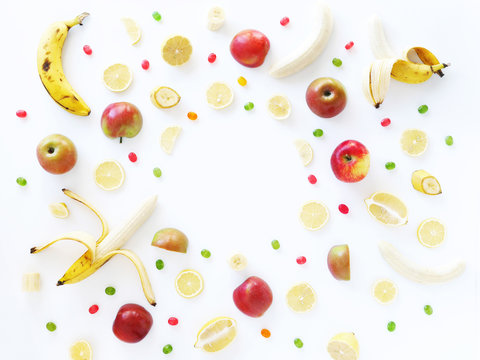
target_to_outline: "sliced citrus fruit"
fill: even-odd
[[[425,246],[431,248],[437,247],[444,241],[446,234],[446,228],[444,224],[439,220],[434,218],[430,218],[423,221],[420,225],[417,230],[417,237],[420,243]]]
[[[125,177],[124,170],[120,163],[114,160],[107,160],[102,162],[96,167],[94,175],[95,177],[95,183],[101,188],[108,191],[117,189],[123,184]]]
[[[121,92],[127,89],[130,85],[132,81],[133,77],[132,73],[127,65],[121,64],[114,64],[105,69],[103,76],[103,81],[105,86],[110,90],[114,92]]]
[[[399,198],[391,194],[383,192],[376,192],[366,199],[365,202],[368,211],[370,215],[383,224],[395,227],[405,225],[408,221],[408,212],[406,206]]]
[[[49,204],[48,208],[52,215],[58,218],[67,218],[69,215],[69,211],[65,203],[61,202],[57,203],[53,203]]]
[[[282,95],[274,95],[268,100],[267,107],[270,114],[273,118],[279,120],[283,120],[289,117],[291,112],[291,106],[289,101],[287,97]]]
[[[193,270],[182,270],[177,276],[175,283],[177,293],[183,297],[188,298],[192,298],[200,294],[203,290],[203,279],[201,275],[197,272]]]
[[[182,127],[178,126],[170,126],[165,129],[161,135],[160,140],[161,147],[164,152],[168,154],[171,154],[177,138],[179,135],[182,129]]]
[[[233,91],[230,86],[222,82],[215,82],[209,86],[206,92],[207,103],[214,109],[222,109],[227,107],[233,103],[234,95]]]
[[[287,293],[286,298],[287,304],[291,310],[296,312],[301,313],[309,311],[313,308],[316,303],[316,294],[313,288],[307,283],[303,282],[295,285],[291,287]]]
[[[304,227],[309,230],[318,230],[324,226],[327,222],[329,218],[329,212],[327,207],[323,203],[316,201],[309,201],[302,206],[300,213],[300,219]]]
[[[424,153],[427,147],[428,143],[428,139],[426,133],[420,130],[416,129],[408,129],[403,132],[401,138],[401,144],[402,150],[406,153],[411,156],[418,156]]]
[[[178,35],[169,38],[163,43],[162,48],[162,56],[165,61],[172,66],[176,66],[181,65],[185,63],[190,59],[192,52],[192,47],[190,42],[188,38]]]
[[[441,187],[439,182],[435,177],[424,170],[417,170],[412,173],[411,181],[414,188],[418,191],[428,195],[437,195],[442,193]]]
[[[90,344],[85,340],[81,340],[76,342],[70,347],[70,358],[73,360],[91,360],[92,358],[92,350]]]
[[[340,333],[331,338],[327,346],[327,350],[332,358],[335,360],[357,360],[359,356],[359,345],[354,333],[348,332],[350,333]]]
[[[237,325],[234,319],[227,317],[217,317],[206,323],[200,330],[197,335],[197,340],[194,346],[197,348],[201,348],[207,352],[215,352],[223,349],[233,341],[237,333]]]
[[[181,98],[179,94],[174,90],[169,87],[161,86],[156,88],[151,92],[150,97],[151,100],[154,105],[159,108],[169,108],[173,107],[178,104]]]
[[[386,279],[382,279],[375,282],[372,288],[372,295],[379,303],[384,304],[388,304],[392,302],[396,298],[398,291],[397,286],[390,280]]]
[[[141,37],[141,30],[139,26],[133,19],[129,18],[123,18],[121,19],[129,36],[131,41],[131,45],[134,45],[140,41]]]
[[[313,158],[313,150],[308,142],[302,139],[298,139],[294,141],[294,144],[302,160],[304,166],[306,166],[312,162]]]

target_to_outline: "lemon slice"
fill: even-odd
[[[129,36],[131,41],[131,45],[134,45],[140,41],[141,37],[141,30],[139,26],[133,19],[129,18],[122,18],[121,21],[122,21]]]
[[[200,330],[197,335],[197,340],[194,346],[202,349],[207,352],[215,352],[221,350],[231,343],[235,339],[237,332],[237,325],[234,319],[227,317],[217,317],[206,323]]]
[[[417,170],[412,173],[411,181],[414,188],[418,191],[428,195],[437,195],[442,193],[441,187],[439,182],[435,177],[424,170]]]
[[[291,112],[291,105],[288,98],[282,95],[274,95],[268,100],[267,107],[270,114],[273,118],[279,120],[283,120],[289,117]]]
[[[359,345],[354,333],[340,333],[336,335],[328,342],[327,349],[331,357],[335,360],[357,360],[359,356]]]
[[[233,91],[230,86],[222,82],[215,82],[210,85],[206,92],[207,103],[214,109],[222,109],[227,107],[232,104],[234,97]]]
[[[402,134],[401,139],[401,144],[402,150],[406,153],[411,156],[418,156],[424,153],[427,147],[428,143],[428,139],[426,133],[420,130],[416,129],[405,130]]]
[[[302,206],[300,213],[300,219],[303,225],[306,229],[314,231],[318,230],[324,226],[327,222],[329,218],[329,212],[327,207],[323,203],[316,201],[309,201]]]
[[[123,184],[125,177],[124,170],[120,163],[114,160],[106,160],[101,163],[96,167],[94,175],[95,177],[95,183],[101,188],[108,191],[117,189]]]
[[[115,64],[110,66],[104,71],[103,76],[103,81],[105,86],[110,90],[114,92],[121,92],[126,90],[130,85],[132,81],[133,77],[132,73],[128,67],[123,64]]]
[[[294,144],[302,160],[304,166],[306,166],[312,162],[313,158],[313,150],[310,145],[307,141],[300,139],[294,140]]]
[[[383,192],[376,192],[366,199],[365,202],[368,211],[370,215],[383,224],[396,227],[407,224],[408,220],[408,211],[404,203],[398,198],[391,194]]]
[[[379,303],[384,304],[388,304],[392,302],[396,297],[398,293],[398,289],[396,285],[390,280],[386,279],[382,279],[375,282],[372,288],[372,295]]]
[[[188,38],[178,35],[169,38],[163,43],[162,48],[162,56],[165,61],[172,66],[176,66],[181,65],[185,63],[190,59],[192,52],[192,47],[190,42]]]
[[[200,294],[203,290],[203,279],[201,275],[197,272],[193,270],[184,270],[178,274],[175,283],[177,293],[181,296],[185,298],[192,298]]]
[[[310,311],[316,303],[316,294],[313,288],[307,283],[303,282],[295,285],[291,287],[287,293],[286,298],[287,304],[292,311],[296,312],[301,313]]]
[[[65,203],[61,202],[62,203],[53,203],[49,204],[48,208],[52,215],[58,218],[67,218],[69,215],[69,211]]]
[[[81,340],[76,342],[70,347],[70,358],[73,360],[91,360],[92,358],[92,350],[90,344],[85,340]]]
[[[446,228],[444,224],[439,220],[434,218],[430,218],[423,221],[420,225],[417,230],[417,237],[420,243],[425,246],[431,248],[437,247],[444,241],[446,234]]]
[[[164,152],[168,154],[172,154],[171,153],[175,144],[176,140],[182,129],[180,126],[170,126],[165,129],[161,135],[160,140],[161,147]]]
[[[174,90],[169,87],[161,86],[154,89],[150,94],[150,98],[153,104],[157,107],[162,109],[165,108],[169,108],[173,107],[178,104],[181,98],[179,94]]]

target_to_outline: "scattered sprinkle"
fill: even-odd
[[[154,176],[158,178],[162,176],[162,172],[160,168],[156,167],[153,170],[153,172]]]
[[[316,137],[322,137],[324,133],[322,129],[316,129],[313,131],[313,135]]]
[[[92,51],[93,52],[90,46],[88,45],[84,45],[83,48],[84,53],[87,55],[92,55]]]
[[[244,107],[245,110],[248,111],[252,110],[254,108],[254,104],[251,102],[249,102],[245,104]]]
[[[134,152],[130,152],[128,155],[129,160],[134,163],[135,162],[137,161],[137,156]]]
[[[242,86],[246,86],[247,84],[247,80],[242,76],[240,76],[237,80],[238,84]]]
[[[297,264],[301,265],[305,264],[307,260],[306,257],[302,256],[298,256],[296,260]]]
[[[312,174],[308,176],[308,181],[312,184],[316,184],[317,182],[317,177],[316,179],[315,175]]]
[[[454,141],[453,142],[453,137],[451,136],[447,136],[445,139],[445,141],[446,145],[450,146],[453,145]]]
[[[294,339],[294,344],[297,348],[301,348],[303,347],[303,343],[301,339],[297,338]]]
[[[210,63],[214,63],[216,60],[216,54],[214,53],[210,53],[208,57],[208,62]]]
[[[156,262],[156,267],[158,270],[162,270],[164,268],[164,264],[163,260],[159,259]]]
[[[156,11],[155,10],[152,14],[152,17],[155,19],[153,20],[160,21],[162,19],[161,14]]]
[[[209,258],[211,256],[211,252],[210,251],[206,249],[202,249],[201,252],[202,257],[207,258]]]
[[[388,162],[385,164],[385,168],[388,170],[391,170],[395,169],[396,165],[394,162]]]
[[[16,183],[21,186],[26,186],[27,184],[27,183],[26,179],[22,177],[18,177],[16,180]]]
[[[141,64],[142,69],[147,70],[149,69],[150,65],[149,61],[145,59],[144,59]]]
[[[168,320],[168,324],[172,326],[176,326],[178,323],[178,319],[175,317],[170,317]]]
[[[393,332],[396,328],[396,323],[392,321],[390,321],[389,323],[388,321],[387,328],[389,332]]]
[[[105,291],[106,294],[111,296],[115,294],[116,293],[116,289],[113,287],[110,286],[106,288]]]
[[[88,311],[89,311],[90,314],[96,314],[94,313],[98,312],[99,308],[99,306],[95,304],[91,306],[90,306]]]
[[[57,327],[55,323],[51,322],[47,322],[46,326],[47,330],[49,330],[51,332],[55,331]]]
[[[289,25],[288,24],[290,21],[291,20],[287,17],[283,17],[280,21],[280,24],[283,26]]]
[[[262,329],[261,331],[261,335],[266,338],[269,338],[271,336],[271,332],[267,329]]]
[[[422,105],[418,107],[418,112],[421,114],[423,114],[427,112],[428,110],[428,106],[426,105]]]
[[[388,118],[384,118],[381,122],[381,126],[384,127],[386,127],[390,125],[391,124],[391,120]]]
[[[193,121],[197,119],[198,117],[198,115],[194,112],[188,112],[187,115],[188,118]]]
[[[343,66],[342,65],[342,60],[338,58],[334,58],[333,60],[332,58],[332,64],[337,67]]]
[[[351,41],[349,42],[345,45],[345,49],[348,50],[350,50],[354,45],[354,43],[355,42]]]
[[[25,118],[27,116],[27,112],[24,110],[17,110],[16,112],[16,116],[20,118]]]
[[[173,348],[172,345],[168,344],[163,347],[163,352],[164,354],[168,354],[172,352]]]
[[[349,213],[349,209],[347,205],[343,204],[340,204],[338,207],[339,212],[343,214],[347,214]]]
[[[430,305],[426,305],[425,304],[424,309],[425,314],[430,315],[434,314],[433,313],[433,309]]]

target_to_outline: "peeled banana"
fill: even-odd
[[[214,6],[209,10],[207,18],[207,27],[209,30],[214,31],[218,30],[223,26],[225,19],[225,14],[224,9],[218,6]]]
[[[45,88],[54,101],[70,113],[82,116],[88,116],[91,110],[81,97],[75,91],[66,78],[63,70],[62,61],[62,49],[69,30],[74,26],[80,24],[89,14],[85,12],[68,21],[61,21],[53,23],[43,34],[40,41],[37,52],[37,67],[40,78]]]
[[[57,283],[59,285],[79,282],[95,272],[115,255],[123,255],[133,262],[139,274],[144,294],[149,303],[154,306],[156,305],[153,290],[144,266],[139,257],[130,250],[121,249],[126,242],[134,233],[151,215],[156,205],[157,196],[153,196],[146,200],[121,227],[109,233],[108,225],[101,214],[83,198],[67,189],[62,189],[66,195],[83,204],[93,211],[100,220],[102,224],[102,233],[97,241],[92,235],[79,231],[66,234],[55,239],[41,247],[34,247],[29,251],[34,254],[44,250],[58,241],[63,240],[74,240],[86,246],[87,250],[67,271]]]

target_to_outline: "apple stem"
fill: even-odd
[[[120,145],[122,143],[122,139],[124,138],[120,137]]]

